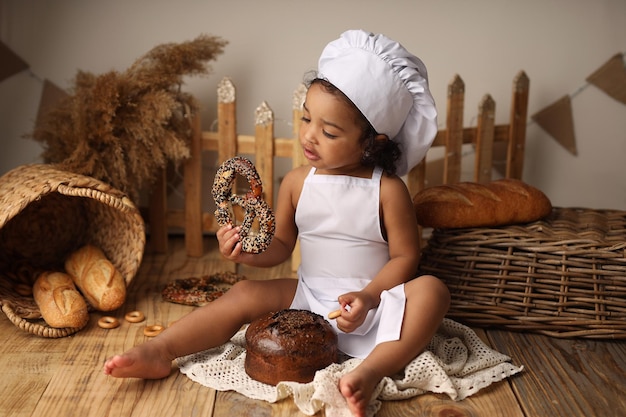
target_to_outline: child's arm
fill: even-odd
[[[390,261],[382,268],[374,279],[365,290],[369,292],[379,300],[381,292],[408,281],[416,276],[420,256],[420,252],[417,221],[411,197],[405,183],[398,177],[391,177],[383,176],[381,182],[381,213],[389,247]]]
[[[277,203],[275,210],[275,219],[276,223],[275,234],[270,245],[266,251],[258,254],[253,254],[242,252],[237,228],[229,225],[220,228],[217,233],[220,251],[225,258],[232,261],[258,267],[268,267],[277,265],[288,259],[294,249],[297,237],[297,228],[295,224],[295,210],[305,176],[308,171],[308,167],[301,167],[289,172],[284,178],[279,189]]]
[[[364,289],[358,292],[346,294],[340,297],[339,301],[342,306],[350,305],[350,312],[344,312],[337,322],[341,329],[347,332],[352,331],[362,324],[368,311],[372,308],[377,307],[380,302],[380,295],[383,291],[405,282],[415,277],[420,256],[417,222],[411,198],[407,188],[403,181],[398,177],[383,176],[381,180],[381,215],[389,246],[390,260]]]

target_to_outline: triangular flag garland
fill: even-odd
[[[617,53],[593,73],[586,78],[587,84],[580,87],[574,93],[564,97],[538,112],[530,118],[538,124],[565,148],[574,155],[577,155],[577,150],[572,112],[571,99],[577,95],[590,85],[594,85],[616,100],[626,105],[626,67],[623,53]]]
[[[572,112],[571,99],[589,85],[594,85],[619,102],[626,104],[626,65],[624,53],[619,53],[611,57],[607,62],[586,78],[587,84],[577,89],[576,93],[564,97],[530,117],[552,136],[566,149],[574,155],[577,155],[577,151]],[[0,40],[0,82],[30,67],[28,64]],[[45,80],[40,104],[36,120],[38,124],[47,110],[51,108],[62,98],[68,94],[47,80]]]
[[[586,81],[600,89],[608,95],[623,104],[626,104],[626,66],[623,54],[616,54],[601,67],[592,74],[586,78]]]
[[[567,150],[574,155],[577,155],[577,151],[572,113],[572,109],[570,96],[567,95],[530,117],[537,123],[547,132],[552,136]]]
[[[8,47],[4,43],[0,42],[0,81],[2,81],[30,67],[22,58],[21,58]]]

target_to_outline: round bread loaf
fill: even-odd
[[[316,372],[338,361],[337,336],[330,324],[320,315],[304,310],[285,309],[278,312],[273,312],[254,321],[249,326],[245,334],[246,344],[245,371],[251,378],[264,383],[274,385],[281,381],[294,381],[302,383],[312,382]]]

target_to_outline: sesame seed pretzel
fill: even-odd
[[[275,217],[272,210],[262,197],[262,183],[257,171],[251,161],[243,157],[234,157],[221,164],[215,176],[212,193],[217,208],[215,212],[217,223],[221,226],[228,224],[235,224],[232,206],[237,205],[243,208],[245,212],[243,222],[239,225],[243,252],[256,253],[261,253],[269,247],[275,231]],[[246,178],[250,186],[249,190],[244,196],[233,194],[232,189],[237,173]],[[256,217],[260,226],[258,233],[251,233],[251,228]]]

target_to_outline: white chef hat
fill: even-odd
[[[423,159],[437,132],[437,111],[428,87],[427,71],[424,63],[398,43],[381,34],[376,35],[360,30],[348,30],[325,47],[320,57],[318,67],[319,76],[331,83],[344,93],[357,107],[379,134],[385,134],[399,145],[403,154],[398,164],[397,173],[402,176]]]

